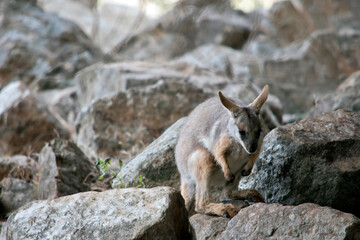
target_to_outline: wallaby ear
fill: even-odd
[[[267,99],[268,95],[269,88],[268,85],[265,85],[258,97],[248,106],[255,108],[255,110],[259,113],[263,104],[264,104]]]
[[[224,107],[226,108],[232,113],[237,109],[239,109],[239,106],[233,102],[229,99],[224,96],[220,90],[218,93],[218,94],[221,102]]]

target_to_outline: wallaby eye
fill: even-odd
[[[262,134],[262,129],[259,129],[256,134],[258,135],[256,136],[260,136],[261,132]]]
[[[244,132],[246,131],[240,130],[239,129],[239,133],[241,137],[244,137],[246,133]]]

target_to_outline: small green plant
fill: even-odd
[[[117,179],[119,183],[117,186],[120,188],[125,188],[125,184],[124,184],[122,179],[111,167],[111,158],[108,158],[104,160],[98,158],[95,165],[100,166],[101,176],[97,179],[102,180],[105,176],[106,175],[108,174],[114,179],[112,180]],[[136,186],[137,188],[144,187],[146,187],[145,186],[142,175],[141,174],[138,178],[138,180],[139,184]],[[122,162],[123,161],[119,160],[119,171],[121,171],[122,167]]]

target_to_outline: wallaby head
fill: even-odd
[[[260,94],[252,103],[245,107],[240,106],[235,103],[226,97],[219,90],[219,97],[222,104],[228,111],[230,115],[230,121],[228,127],[230,134],[240,143],[247,153],[252,154],[256,152],[258,148],[258,145],[262,130],[262,127],[259,115],[262,106],[266,100],[268,95],[268,85],[266,85]]]

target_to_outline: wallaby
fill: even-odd
[[[255,162],[259,155],[263,139],[268,130],[260,115],[261,108],[268,96],[268,85],[266,85],[258,97],[249,105],[245,106],[238,100],[226,98],[219,90],[219,97],[213,97],[197,106],[190,114],[186,122],[181,129],[175,151],[175,156],[178,169],[181,176],[181,193],[185,201],[186,209],[190,212],[193,208],[195,202],[195,212],[228,217],[234,217],[239,211],[233,204],[227,203],[219,203],[219,201],[225,202],[231,199],[236,199],[237,195],[237,189],[241,176],[245,176],[249,175]],[[213,195],[221,199],[212,199]]]

